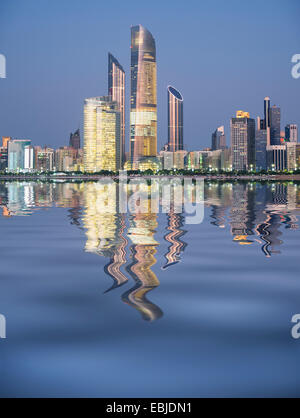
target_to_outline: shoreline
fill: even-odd
[[[140,178],[148,180],[163,178],[173,179],[177,178],[188,179],[196,180],[197,179],[224,181],[259,181],[263,182],[268,181],[295,181],[300,182],[300,174],[289,174],[259,175],[206,175],[208,174],[203,175],[199,174],[195,175],[179,174],[174,175],[127,175],[127,179]],[[110,176],[106,175],[66,175],[62,176],[48,175],[0,175],[0,181],[21,181],[25,182],[40,181],[54,181],[58,182],[65,181],[80,181],[84,182],[91,181],[98,181],[102,179],[112,178],[114,180],[118,180],[120,175],[114,175]]]

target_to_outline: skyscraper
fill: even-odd
[[[212,135],[212,148],[213,152],[215,150],[226,149],[226,138],[225,133],[224,126],[220,126]]]
[[[120,126],[120,115],[118,103],[110,101],[110,97],[105,96],[86,99],[84,106],[84,170],[88,172],[95,172],[103,170],[112,171],[116,172],[121,169],[120,136],[121,131]]]
[[[117,103],[119,108],[120,116],[120,124],[121,128],[120,141],[120,156],[122,168],[125,162],[125,72],[122,67],[117,60],[113,55],[109,53],[108,56],[108,95],[112,101]]]
[[[156,50],[155,41],[151,33],[141,25],[131,27],[131,94],[130,117],[130,157],[132,168],[138,168],[139,162],[145,157],[156,157],[157,153],[157,81]]]
[[[26,147],[31,145],[31,140],[28,140],[17,139],[13,140],[8,141],[8,170],[11,171],[21,171],[25,169],[25,149]]]
[[[293,143],[297,143],[298,141],[298,126],[295,124],[290,124],[285,127],[285,139],[289,142]]]
[[[175,152],[183,150],[183,98],[179,91],[177,91],[174,87],[170,86],[168,88],[168,151]]]
[[[71,133],[70,136],[69,146],[72,148],[76,149],[76,150],[80,149],[80,130],[78,129],[75,133]]]
[[[271,145],[281,145],[280,137],[281,129],[281,110],[280,108],[276,106],[272,106],[270,109],[270,133]]]
[[[261,129],[266,129],[270,127],[270,99],[269,97],[265,97],[264,102],[264,123],[262,127],[261,125]]]
[[[238,171],[249,170],[254,168],[255,162],[255,120],[250,118],[249,112],[238,111],[236,117],[231,119],[231,136],[232,158],[233,170],[240,170]]]
[[[265,97],[264,102],[264,119],[261,123],[260,129],[265,130],[266,130],[267,134],[267,146],[270,146],[271,144],[271,134],[270,115],[270,99],[269,97]]]
[[[261,129],[256,131],[256,142],[255,140],[256,146],[256,170],[258,171],[267,170],[267,139],[268,141],[267,134],[267,130],[265,129]]]

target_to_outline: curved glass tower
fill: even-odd
[[[177,91],[174,87],[170,86],[168,88],[168,151],[175,152],[183,150],[183,98],[179,91]]]
[[[130,155],[132,168],[137,169],[140,161],[145,157],[156,157],[157,153],[157,81],[156,50],[155,41],[151,33],[146,29],[140,25],[131,28],[131,93],[130,116]]]

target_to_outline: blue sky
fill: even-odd
[[[300,0],[254,0],[245,3],[235,0],[185,1],[171,0],[132,1],[72,0],[0,0],[0,53],[7,57],[7,79],[0,79],[0,135],[32,139],[33,143],[56,147],[68,144],[69,133],[82,126],[84,98],[107,93],[107,53],[112,51],[126,70],[127,82],[127,115],[129,110],[130,68],[130,25],[142,24],[148,28],[156,39],[158,67],[158,142],[160,147],[167,140],[167,86],[172,83],[182,94],[185,101],[185,146],[190,150],[210,146],[212,132],[218,126],[224,124],[229,138],[229,121],[238,109],[248,110],[253,118],[263,114],[263,98],[270,95],[272,103],[282,107],[282,123],[300,123],[300,79],[294,80],[291,76],[291,59],[294,54],[300,54]]]

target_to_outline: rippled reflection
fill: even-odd
[[[104,270],[111,282],[106,293],[116,290],[122,286],[128,286],[121,297],[122,301],[138,311],[145,320],[153,321],[163,316],[163,311],[151,300],[155,295],[154,291],[160,284],[159,271],[175,267],[183,258],[183,252],[188,250],[188,225],[185,225],[185,215],[176,213],[173,205],[168,209],[168,213],[152,214],[150,197],[145,211],[137,214],[118,214],[121,185],[116,182],[101,181],[96,183],[73,183],[55,182],[51,183],[9,182],[0,184],[0,205],[3,217],[26,216],[34,215],[37,210],[52,207],[68,208],[68,222],[83,231],[86,240],[84,250],[107,259]],[[205,182],[205,201],[211,226],[228,231],[228,239],[239,245],[254,248],[261,252],[262,256],[270,257],[280,255],[283,244],[283,229],[291,233],[298,228],[300,211],[300,185],[292,183],[273,183],[267,184],[238,182],[234,183],[226,182]],[[158,241],[157,234],[158,230],[164,230],[164,250],[159,250],[162,243]],[[201,224],[191,226],[201,230]],[[160,201],[158,205],[163,206],[164,202]]]

